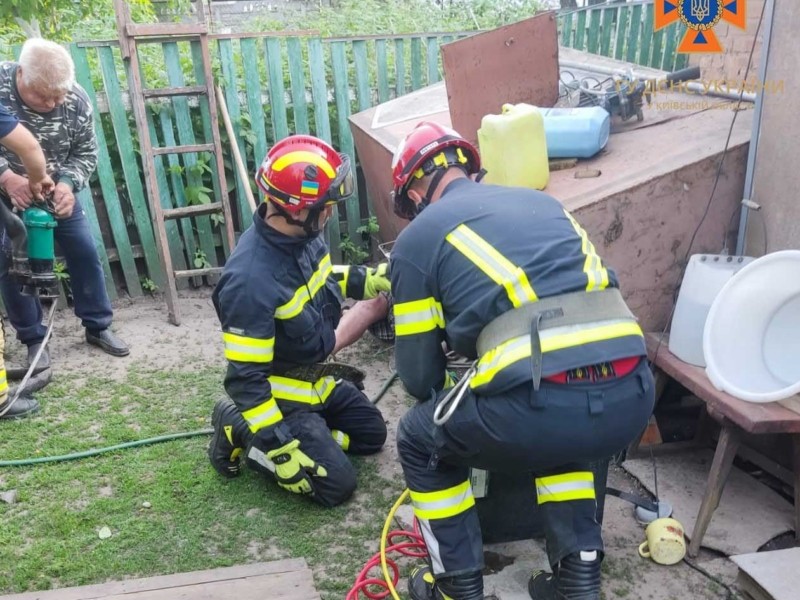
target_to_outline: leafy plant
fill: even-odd
[[[210,219],[214,226],[219,227],[225,223],[225,216],[221,213],[213,213],[210,215]]]
[[[209,268],[212,266],[207,259],[207,255],[203,250],[198,248],[195,252],[194,259],[193,263],[194,263],[195,268],[200,269],[205,268]]]
[[[65,264],[60,261],[54,261],[53,271],[55,276],[58,281],[62,282],[68,282],[70,279],[70,275]]]
[[[146,276],[141,278],[141,285],[143,289],[152,295],[158,290],[158,287],[153,280]]]
[[[362,245],[353,242],[347,234],[342,234],[341,239],[340,247],[343,257],[348,264],[361,264],[369,258],[370,254],[364,250]]]

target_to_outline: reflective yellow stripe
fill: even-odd
[[[335,430],[331,430],[332,435],[337,444],[345,451],[349,450],[350,440],[350,436],[342,431],[333,429]]]
[[[350,270],[350,266],[334,265],[332,268],[332,272],[340,277],[337,281],[340,287],[340,290],[343,296],[343,297],[347,298],[347,285],[349,277]]]
[[[438,328],[444,328],[444,318],[441,304],[431,297],[426,299],[394,304],[395,328],[395,334],[399,336],[419,334]]]
[[[300,162],[310,163],[320,168],[331,180],[335,179],[336,173],[331,164],[320,155],[307,151],[293,151],[282,156],[273,162],[271,166],[274,171],[281,171],[288,166]]]
[[[8,390],[8,385],[6,371],[5,369],[0,369],[0,394],[5,394]]]
[[[277,308],[275,315],[277,319],[286,320],[294,317],[301,313],[306,303],[310,301],[322,287],[332,271],[330,255],[326,254],[322,259],[317,270],[313,273],[308,282],[300,287],[294,294],[291,300]]]
[[[496,283],[504,287],[513,306],[518,307],[523,304],[537,301],[538,297],[531,286],[524,271],[512,263],[475,232],[465,225],[461,225],[447,235],[446,240],[464,255]]]
[[[247,337],[225,332],[223,332],[224,352],[225,358],[232,361],[265,363],[272,362],[274,353],[274,338],[263,339]]]
[[[314,383],[286,377],[278,376],[270,376],[269,379],[273,395],[276,399],[288,401],[299,402],[312,405],[324,403],[335,388],[335,379],[332,377],[322,377]]]
[[[587,285],[585,289],[588,291],[592,291],[605,289],[609,283],[609,277],[607,269],[603,267],[602,261],[597,254],[595,249],[586,232],[578,223],[568,211],[564,210],[565,214],[571,223],[576,232],[581,237],[582,251],[585,257],[584,268],[583,270],[587,277]]]
[[[458,485],[441,491],[423,492],[410,491],[415,514],[419,519],[432,520],[453,517],[471,508],[475,503],[470,483],[468,480]]]
[[[596,500],[594,481],[594,474],[590,471],[585,472],[575,472],[535,479],[538,505],[548,502],[560,502],[578,500]]]
[[[282,420],[282,414],[273,397],[271,397],[263,403],[242,413],[243,418],[246,420],[251,431],[255,433],[261,429],[273,425]]]
[[[627,336],[643,336],[641,329],[635,321],[621,320],[612,320],[581,325],[558,327],[540,331],[540,341],[542,354],[590,343],[609,340]],[[520,360],[531,357],[530,333],[507,341],[488,351],[478,362],[476,374],[469,384],[473,388],[489,383],[499,371]]]

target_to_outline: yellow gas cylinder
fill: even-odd
[[[543,116],[537,107],[521,103],[516,105],[508,104],[503,105],[501,115],[488,114],[483,117],[478,134],[478,139],[482,165],[486,170],[485,182],[500,185],[531,188],[541,190],[547,186],[549,179],[549,166]]]

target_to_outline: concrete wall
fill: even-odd
[[[797,195],[800,188],[800,169],[796,160],[800,155],[800,121],[797,114],[800,91],[800,52],[798,48],[798,35],[800,31],[800,4],[794,0],[776,0],[771,44],[766,76],[767,81],[785,81],[783,93],[765,93],[763,100],[763,113],[755,173],[753,199],[763,207],[759,212],[749,212],[747,230],[747,253],[757,256],[763,255],[765,248],[769,252],[785,249],[800,249],[800,200]],[[768,234],[765,244],[764,231]]]
[[[750,52],[760,16],[765,0],[747,0],[746,4],[747,16],[747,28],[743,30],[723,22],[717,25],[714,29],[725,52],[714,54],[701,54],[693,55],[690,59],[690,65],[700,65],[703,79],[734,81],[741,81],[744,77]],[[761,35],[759,35],[748,80],[754,80],[758,71],[759,60],[761,47]],[[791,5],[796,4],[791,0],[778,0]],[[762,24],[761,31],[766,29]]]

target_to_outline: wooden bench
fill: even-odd
[[[774,402],[763,404],[745,402],[718,390],[711,384],[704,369],[683,362],[668,350],[669,337],[656,333],[651,333],[646,336],[649,357],[656,369],[657,397],[663,391],[665,378],[673,378],[705,403],[707,414],[721,425],[721,431],[710,470],[706,488],[691,539],[688,552],[691,557],[695,557],[699,551],[702,539],[717,507],[735,456],[740,446],[742,434],[786,434],[792,436],[793,472],[795,519],[795,539],[800,545],[800,414]]]

